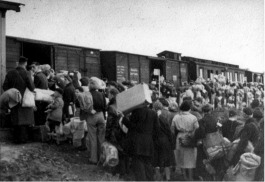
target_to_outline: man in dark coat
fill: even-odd
[[[218,129],[217,125],[218,121],[216,117],[214,117],[212,113],[211,114],[213,107],[208,104],[202,107],[203,114],[203,118],[199,121],[199,127],[195,132],[194,138],[197,140],[201,139],[205,139],[207,134],[213,133],[218,131]],[[223,176],[225,171],[224,166],[224,162],[223,158],[219,158],[212,161],[211,162],[212,165],[218,173],[216,175],[217,180],[221,180]],[[204,151],[203,146],[204,145],[200,145],[196,148],[198,149],[196,166],[204,166],[203,161],[203,159],[206,159],[207,157]],[[199,167],[196,169],[197,175],[201,175],[205,180],[212,180],[208,173],[206,171],[204,167]]]
[[[40,68],[40,64],[36,62],[34,64],[35,68],[34,81],[35,88],[47,90],[48,88],[48,81],[46,76],[42,71]],[[46,121],[47,115],[45,112],[46,108],[48,105],[48,103],[41,101],[36,101],[36,107],[37,109],[34,114],[36,119],[35,121],[36,125],[44,125]]]
[[[237,114],[235,110],[230,110],[229,113],[229,119],[223,123],[222,130],[223,137],[227,138],[228,139],[232,142],[233,140],[234,135],[237,127],[242,124],[237,121]]]
[[[14,140],[16,143],[27,142],[28,138],[28,129],[29,125],[33,125],[35,124],[34,119],[34,113],[33,108],[27,107],[22,107],[22,104],[18,104],[18,105],[12,108],[11,111],[11,121],[14,128]],[[20,91],[22,98],[26,89],[27,87],[30,91],[34,91],[34,85],[32,81],[32,79],[30,75],[26,70],[27,62],[27,58],[23,57],[20,57],[19,62],[19,64],[17,68],[8,72],[5,79],[3,86],[3,90],[5,91],[11,88],[15,88]]]
[[[135,175],[135,180],[140,181],[147,181],[145,180],[152,181],[153,179],[153,168],[152,164],[153,162],[154,148],[154,144],[157,139],[157,135],[159,132],[158,116],[156,112],[147,107],[136,109],[132,112],[129,120],[123,120],[123,124],[128,128],[128,146],[127,150],[132,155],[133,161],[133,167]]]
[[[65,76],[65,82],[66,86],[64,87],[63,94],[64,107],[63,108],[63,120],[65,119],[69,119],[69,118],[74,116],[74,112],[73,109],[75,101],[76,101],[75,88],[72,83],[72,81],[70,77],[69,76]],[[72,113],[70,112],[69,111],[69,107],[70,105],[72,109]]]

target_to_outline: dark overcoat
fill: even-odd
[[[128,129],[128,136],[127,134],[129,145],[129,152],[134,155],[141,156],[150,157],[152,158],[154,154],[154,142],[156,142],[158,138],[157,134],[159,133],[159,123],[157,113],[149,108],[145,108],[135,109],[132,113],[129,120],[123,120],[123,122]]]
[[[34,83],[33,85],[32,79],[29,73],[25,68],[18,66],[17,68],[8,72],[5,78],[5,80],[3,86],[3,90],[5,91],[11,88],[15,88],[20,91],[20,92],[23,98],[24,94],[24,93],[27,87],[30,91],[34,91]],[[21,103],[11,109],[11,119],[12,123],[14,126],[19,125],[30,125],[35,123],[34,120],[34,113],[33,108],[27,107],[22,107]]]
[[[36,88],[43,89],[47,90],[48,88],[48,82],[47,78],[44,74],[43,72],[39,72],[35,74],[34,79],[34,84]]]

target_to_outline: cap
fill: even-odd
[[[237,115],[236,111],[234,110],[230,110],[229,113],[229,117],[233,117]]]
[[[248,108],[244,108],[243,111],[246,115],[250,115],[249,116],[253,114],[252,110],[251,109],[247,107]]]

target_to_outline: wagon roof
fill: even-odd
[[[101,49],[88,47],[74,45],[59,43],[45,41],[33,39],[19,37],[9,36],[5,36],[8,38],[16,39],[16,40],[24,42],[39,44],[51,45],[58,46],[62,46],[71,47],[82,48],[95,50],[99,50]]]

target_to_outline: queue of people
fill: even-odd
[[[161,90],[154,81],[149,84],[149,88],[152,93],[152,103],[146,104],[128,113],[123,113],[117,109],[116,96],[135,85],[130,82],[103,81],[94,77],[81,77],[80,73],[75,71],[63,71],[55,73],[49,65],[40,65],[37,61],[27,66],[27,58],[21,57],[17,68],[8,72],[3,85],[4,93],[0,96],[1,118],[5,118],[5,114],[10,111],[11,120],[14,131],[14,139],[16,143],[23,143],[29,140],[31,126],[47,126],[50,132],[56,132],[60,125],[65,125],[70,122],[72,118],[77,117],[86,124],[86,129],[82,135],[82,141],[79,150],[88,151],[89,163],[96,165],[100,163],[103,143],[107,141],[117,149],[119,158],[119,164],[112,168],[112,173],[119,173],[122,177],[132,171],[136,181],[171,180],[172,175],[177,169],[181,170],[183,180],[224,180],[228,170],[237,166],[243,154],[249,152],[253,153],[254,158],[259,161],[254,180],[264,180],[263,168],[264,158],[264,107],[263,103],[264,95],[264,86],[254,83],[227,83],[221,75],[206,81],[200,78],[185,88],[175,88],[173,84],[165,81],[161,84]],[[23,95],[27,89],[34,93],[35,88],[53,91],[52,102],[35,101],[35,107],[22,107]],[[219,120],[213,113],[221,110],[228,113],[228,120]]]

